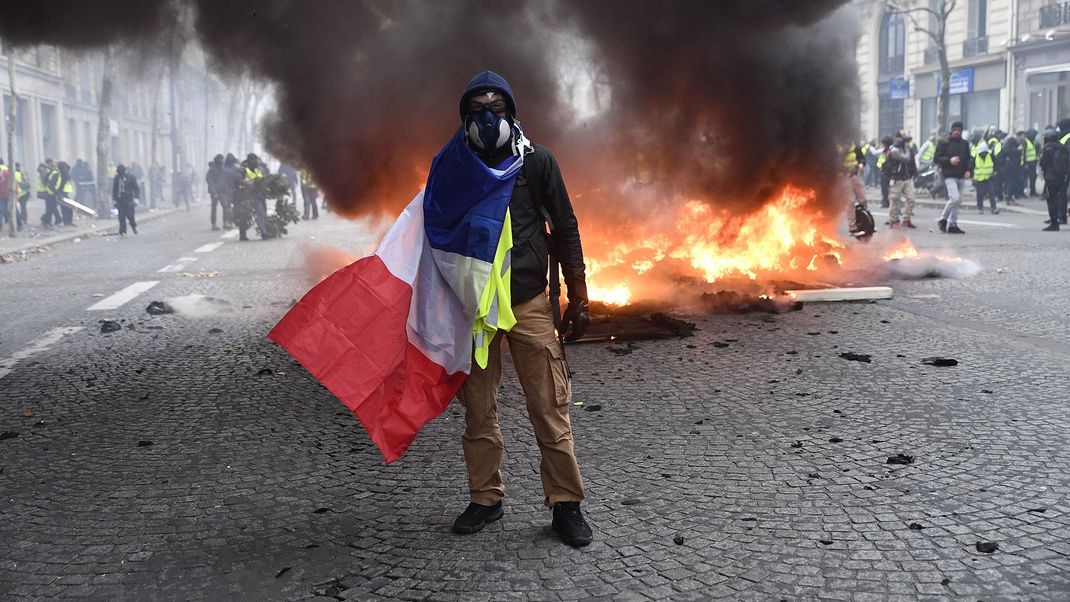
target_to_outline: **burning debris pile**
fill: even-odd
[[[456,127],[455,99],[472,74],[490,68],[508,77],[518,97],[518,117],[530,139],[553,150],[560,161],[581,226],[592,299],[618,306],[647,301],[702,311],[783,310],[777,293],[788,288],[829,286],[864,279],[948,273],[949,262],[903,257],[893,264],[840,238],[845,206],[837,144],[856,139],[858,92],[854,50],[859,23],[847,0],[690,0],[668,3],[616,0],[497,3],[492,11],[476,0],[441,3],[401,0],[308,4],[294,0],[252,1],[100,0],[87,9],[58,11],[43,24],[24,3],[0,0],[0,38],[16,46],[50,44],[81,50],[116,46],[135,49],[134,55],[172,59],[185,43],[200,45],[210,65],[225,76],[247,75],[272,85],[275,107],[263,125],[266,146],[276,158],[308,168],[336,212],[350,217],[393,218],[425,181],[431,158]],[[310,257],[306,273],[320,273],[344,258],[323,253]],[[86,29],[86,10],[110,17]]]

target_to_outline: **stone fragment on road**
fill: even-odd
[[[850,352],[840,353],[839,356],[841,358],[849,361],[853,361],[865,363],[871,363],[871,355],[865,354],[861,354]]]
[[[978,552],[985,553],[993,553],[998,550],[999,544],[995,542],[978,542],[975,544],[975,548]]]
[[[146,308],[146,312],[152,315],[163,315],[175,313],[175,309],[165,302],[161,301],[152,301]]]
[[[100,332],[103,334],[115,332],[119,331],[123,328],[119,322],[111,320],[100,320]]]
[[[908,465],[914,463],[914,456],[904,454],[900,453],[893,456],[888,457],[886,461],[887,464],[900,465]]]
[[[949,367],[958,365],[957,359],[934,356],[934,357],[923,358],[922,363],[927,365],[939,367]]]

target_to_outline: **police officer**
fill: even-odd
[[[546,504],[553,509],[551,526],[569,546],[585,546],[592,540],[592,532],[579,507],[585,492],[574,452],[570,416],[571,384],[547,295],[548,254],[552,252],[562,267],[568,291],[568,307],[562,319],[561,331],[569,341],[581,337],[590,321],[583,258],[578,226],[557,161],[546,148],[517,143],[525,140],[516,122],[516,104],[508,82],[490,70],[472,78],[460,99],[460,115],[465,124],[468,146],[487,166],[498,166],[511,156],[524,155],[522,171],[517,175],[509,206],[513,236],[511,294],[516,324],[509,332],[498,331],[490,344],[488,366],[481,370],[475,362],[458,396],[465,409],[466,428],[461,440],[469,478],[470,504],[454,523],[455,533],[471,534],[503,516],[504,487],[500,467],[504,446],[498,421],[497,401],[502,369],[501,338],[507,338],[513,362],[527,399],[527,410],[542,457],[540,468]],[[547,235],[547,217],[552,227]]]

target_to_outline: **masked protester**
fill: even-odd
[[[501,376],[501,338],[508,338],[510,352],[526,397],[528,412],[542,457],[540,468],[546,504],[552,508],[552,528],[568,546],[585,546],[592,540],[592,532],[579,509],[585,493],[574,451],[570,420],[571,388],[562,346],[555,329],[547,287],[548,255],[552,252],[561,265],[568,291],[568,306],[562,318],[561,330],[567,341],[580,338],[590,322],[583,257],[578,226],[558,165],[548,149],[529,143],[516,119],[516,103],[508,82],[489,70],[472,78],[460,99],[460,112],[468,147],[488,168],[502,168],[524,158],[507,206],[511,217],[512,248],[511,305],[517,323],[507,332],[498,331],[490,341],[488,361],[482,369],[475,363],[458,396],[466,411],[466,428],[461,440],[468,472],[471,504],[454,522],[454,532],[470,535],[503,516],[504,487],[500,467],[504,447],[496,407]]]
[[[260,180],[270,173],[267,168],[255,153],[248,153],[246,160],[242,162],[238,172],[245,181],[239,192],[243,197],[240,211],[236,211],[235,220],[239,228],[240,235],[239,240],[244,241],[249,240],[246,233],[254,217],[262,239],[270,238],[267,223],[266,196],[258,184]]]
[[[137,227],[135,219],[135,208],[136,202],[140,197],[140,191],[137,180],[132,174],[128,173],[126,167],[121,164],[116,167],[116,175],[113,180],[112,201],[118,211],[119,231],[120,236],[125,237],[128,222],[134,234],[137,235]]]

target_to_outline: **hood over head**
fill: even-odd
[[[459,102],[459,111],[462,121],[468,113],[466,109],[466,102],[471,95],[484,90],[495,90],[504,96],[510,115],[516,117],[516,105],[512,90],[507,81],[501,76],[489,70],[478,74],[470,80]]]

